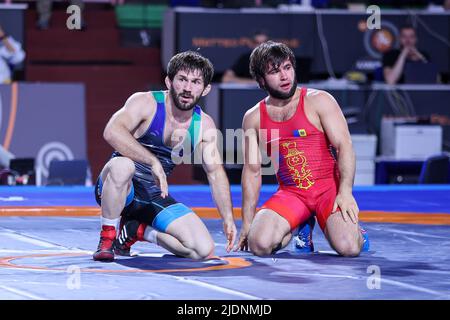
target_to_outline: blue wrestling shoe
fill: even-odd
[[[314,246],[312,240],[312,234],[315,223],[315,217],[313,216],[302,225],[299,226],[298,232],[296,236],[294,236],[294,248],[295,252],[300,253],[307,253],[314,252]]]
[[[361,227],[360,228],[362,234],[363,240],[363,245],[361,251],[362,252],[368,252],[370,248],[370,243],[368,235],[366,230]]]

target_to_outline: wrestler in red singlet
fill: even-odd
[[[320,228],[324,230],[327,220],[331,213],[339,184],[339,174],[336,160],[331,151],[332,147],[325,134],[317,129],[308,119],[304,111],[304,99],[307,89],[302,87],[300,97],[295,114],[288,120],[280,122],[272,120],[268,114],[265,100],[260,101],[260,129],[267,131],[266,137],[261,137],[261,141],[266,144],[268,155],[275,156],[271,151],[276,149],[273,144],[277,144],[279,156],[279,168],[276,174],[280,189],[261,207],[273,210],[285,218],[289,223],[292,230],[307,220],[315,211]]]

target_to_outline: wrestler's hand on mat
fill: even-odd
[[[347,222],[349,217],[352,222],[356,224],[358,221],[359,209],[357,204],[352,194],[350,193],[345,193],[341,194],[337,194],[333,207],[332,213],[335,213],[338,209],[339,208],[341,212],[343,218],[345,222]]]
[[[240,251],[248,251],[248,236],[250,228],[251,227],[242,225],[240,233],[238,244],[235,246],[234,251],[242,250]]]
[[[226,236],[227,240],[227,242],[226,251],[229,252],[232,250],[236,239],[237,234],[237,230],[234,222],[232,218],[230,221],[226,220],[223,223],[224,232]]]
[[[153,178],[160,189],[161,191],[161,197],[164,198],[168,195],[168,189],[167,178],[165,173],[161,164],[158,160],[155,160],[151,166]]]

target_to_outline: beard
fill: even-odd
[[[188,93],[184,92],[177,94],[173,88],[172,87],[169,91],[169,92],[176,107],[180,110],[184,111],[188,111],[192,109],[197,103],[200,99],[200,96],[196,97]],[[188,103],[186,104],[181,102],[182,97],[192,98],[192,103]]]
[[[291,98],[295,93],[297,88],[297,80],[295,77],[291,88],[287,93],[274,89],[268,85],[264,86],[264,89],[268,92],[270,96],[277,99],[284,100]]]

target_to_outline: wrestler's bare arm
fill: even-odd
[[[352,192],[355,173],[355,155],[347,123],[341,109],[336,101],[329,93],[319,90],[308,99],[319,116],[321,125],[331,144],[336,148],[338,157],[338,165],[340,176],[340,181],[338,197],[338,202],[333,209],[335,211],[338,205],[343,213],[347,212],[351,217],[356,219],[359,212],[356,202],[352,196]],[[339,203],[342,197],[344,201]]]
[[[261,178],[261,154],[259,148],[258,136],[259,120],[259,108],[256,106],[246,112],[243,119],[244,139],[244,164],[242,174],[242,222],[240,238],[236,250],[239,249],[244,250],[248,249],[247,236],[256,211],[262,181]]]
[[[105,127],[103,135],[105,140],[116,150],[122,155],[127,157],[135,161],[149,165],[152,165],[156,157],[152,154],[140,144],[136,140],[133,134],[138,128],[140,124],[154,114],[156,107],[156,102],[150,93],[138,92],[129,97],[124,106],[113,115]]]
[[[167,178],[159,160],[149,151],[140,144],[133,135],[143,122],[153,116],[156,109],[156,102],[150,93],[139,92],[141,93],[136,93],[129,97],[124,106],[113,115],[105,127],[103,135],[105,140],[116,150],[123,156],[127,157],[134,161],[149,165],[152,169],[152,173],[157,183],[161,190],[161,196],[165,197],[168,193]]]
[[[226,249],[230,251],[233,247],[237,232],[234,222],[233,216],[229,180],[223,167],[222,158],[217,147],[217,132],[216,127],[212,119],[206,114],[202,112],[202,143],[201,147],[202,155],[202,164],[207,176],[214,200],[224,223],[224,231],[228,241]]]
[[[256,206],[258,201],[261,184],[261,155],[259,150],[258,131],[257,132],[259,118],[259,114],[258,110],[251,110],[252,111],[246,113],[243,120],[243,127],[245,135],[244,138],[244,163],[242,175],[243,203],[243,224],[251,224],[254,215],[256,211]]]

